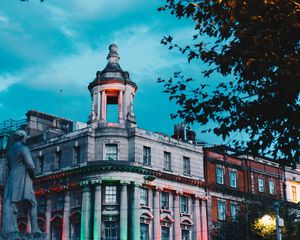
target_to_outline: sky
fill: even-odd
[[[96,72],[103,69],[107,62],[108,47],[111,43],[115,43],[119,46],[120,64],[122,68],[130,73],[130,77],[138,86],[138,90],[134,100],[134,110],[139,128],[172,134],[174,124],[180,122],[180,118],[175,121],[170,119],[170,114],[176,112],[176,105],[168,100],[168,95],[162,93],[163,89],[157,82],[158,77],[168,78],[176,71],[182,71],[189,77],[199,77],[205,66],[199,62],[189,64],[185,56],[176,51],[169,51],[167,47],[160,44],[160,40],[165,36],[172,35],[177,43],[188,43],[193,33],[193,23],[189,20],[179,20],[165,12],[158,12],[157,8],[163,5],[164,1],[154,0],[46,0],[42,3],[38,0],[31,0],[24,2],[17,0],[12,1],[0,0],[0,123],[8,119],[24,119],[27,111],[32,109],[48,113],[77,121],[86,122],[91,110],[91,100],[87,86],[95,77]],[[204,140],[212,144],[220,144],[221,140],[212,134],[200,134],[201,126],[193,126],[199,140]]]

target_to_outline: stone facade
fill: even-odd
[[[81,128],[76,128],[77,124],[70,120],[32,110],[27,113],[27,129],[32,136],[28,143],[35,161],[37,175],[34,185],[38,201],[39,224],[41,229],[47,234],[47,239],[119,239],[123,240],[128,239],[134,240],[141,239],[208,239],[207,222],[207,194],[205,188],[203,157],[202,146],[192,142],[177,140],[163,134],[151,132],[138,128],[133,109],[133,101],[137,86],[130,80],[128,72],[122,70],[118,62],[119,58],[116,44],[109,47],[108,63],[104,70],[97,72],[95,80],[90,83],[89,88],[91,94],[92,104],[88,125],[80,124]],[[26,214],[20,211],[19,224],[21,231],[30,232]],[[117,120],[109,123],[110,104],[117,106]]]

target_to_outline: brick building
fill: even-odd
[[[271,201],[280,200],[284,200],[284,169],[275,162],[265,158],[254,158],[246,155],[242,155],[231,149],[220,146],[219,147],[205,148],[204,152],[205,172],[209,197],[208,202],[209,207],[208,218],[210,231],[213,231],[218,228],[218,223],[225,221],[235,221],[239,214],[246,210],[246,203],[253,203],[268,199]]]

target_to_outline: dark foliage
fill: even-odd
[[[251,0],[246,1],[232,0],[199,0],[195,1],[183,0],[165,0],[166,4],[158,11],[168,11],[177,18],[189,18],[193,20],[196,34],[190,38],[194,40],[194,45],[180,46],[173,42],[173,37],[169,36],[162,39],[161,43],[172,49],[177,49],[187,56],[189,62],[193,60],[199,60],[209,65],[208,69],[202,71],[203,78],[210,77],[212,73],[218,73],[225,77],[214,89],[210,84],[210,79],[196,81],[190,78],[185,78],[181,72],[176,72],[172,78],[157,80],[164,85],[164,90],[180,107],[178,111],[172,115],[173,118],[180,117],[187,123],[198,123],[205,125],[209,122],[214,122],[217,126],[206,131],[212,131],[217,135],[227,139],[231,134],[242,133],[247,135],[247,141],[234,140],[233,145],[254,155],[269,155],[285,164],[293,164],[299,160],[300,152],[300,111],[299,107],[300,103],[300,61],[299,57],[300,35],[300,7],[299,0]],[[209,42],[204,41],[208,36]]]

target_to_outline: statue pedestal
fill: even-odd
[[[46,240],[46,233],[29,233],[13,232],[15,233],[10,233],[8,238],[1,238],[1,236],[0,235],[0,240]]]

